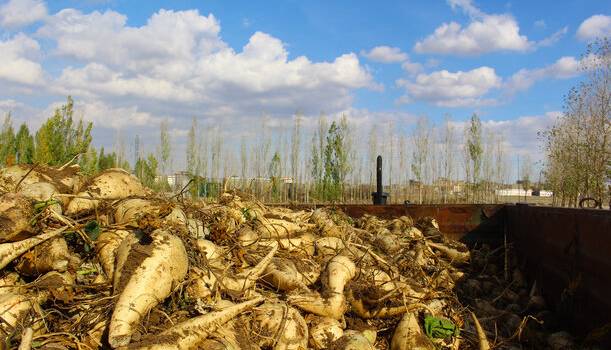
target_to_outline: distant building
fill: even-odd
[[[495,194],[498,196],[518,196],[522,197],[527,196],[532,196],[532,190],[527,190],[515,188],[511,188],[507,189],[501,189],[495,190]]]
[[[540,190],[536,190],[532,192],[533,197],[534,196],[545,197],[551,197],[553,196],[553,192],[552,191]]]

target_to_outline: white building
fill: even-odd
[[[527,196],[532,196],[532,190],[527,190],[521,189],[514,188],[510,189],[503,189],[495,190],[495,194],[498,196],[520,196],[522,197]]]

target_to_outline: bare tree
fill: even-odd
[[[186,155],[187,172],[190,174],[195,174],[197,170],[198,156],[198,147],[196,137],[198,133],[197,119],[193,116],[191,127],[189,130],[188,135]]]
[[[241,140],[240,150],[241,170],[241,177],[243,181],[245,181],[247,177],[248,161],[248,152],[246,142],[246,137],[242,135]]]
[[[394,124],[392,120],[388,120],[388,161],[387,159],[388,166],[388,183],[391,203],[394,198],[393,187],[393,174],[394,152]]]
[[[126,163],[128,164],[126,153],[126,148],[124,135],[120,129],[117,129],[115,136],[114,149],[115,152],[117,156],[116,159],[116,164],[114,165],[119,167]]]
[[[299,113],[295,115],[292,133],[291,142],[291,176],[293,179],[293,181],[297,181],[298,175],[299,174],[301,138],[301,125],[302,117]]]
[[[455,161],[456,141],[455,128],[452,123],[451,115],[446,115],[444,119],[442,142],[442,153],[441,151],[442,159],[441,164],[446,185],[443,191],[443,201],[447,202],[448,198],[448,194],[452,189],[455,172]]]
[[[210,128],[205,127],[200,131],[199,148],[199,156],[200,174],[205,178],[210,178],[209,167],[209,150]]]
[[[494,156],[495,166],[495,181],[497,184],[496,189],[502,188],[503,185],[508,182],[508,175],[507,173],[509,168],[508,164],[508,160],[506,154],[503,134],[499,134],[496,138],[496,142],[494,150],[495,154]]]
[[[483,151],[482,146],[482,127],[481,122],[477,114],[474,113],[471,118],[468,128],[466,128],[466,149],[468,157],[467,172],[467,181],[471,181],[473,191],[473,195],[474,197],[479,185],[482,162],[482,155]],[[477,200],[475,196],[472,200]]]
[[[409,162],[408,157],[408,153],[406,148],[407,146],[406,142],[407,142],[405,135],[401,134],[399,138],[399,170],[400,172],[398,180],[401,188],[405,189],[409,178],[408,173],[408,164]],[[406,192],[402,193],[402,198],[406,198],[407,194]]]
[[[213,127],[213,132],[214,136],[211,148],[211,178],[218,181],[221,175],[220,173],[222,153],[223,140],[218,126]]]
[[[524,191],[525,201],[527,195],[526,193],[530,187],[532,175],[532,163],[531,158],[529,154],[526,154],[523,159],[522,161],[521,168],[520,180]]]
[[[167,175],[167,173],[170,169],[172,165],[171,162],[171,151],[172,153],[171,141],[169,131],[168,120],[164,119],[160,125],[160,137],[159,154],[159,158],[161,162],[161,169],[163,175]]]
[[[422,191],[427,162],[429,155],[429,151],[430,131],[427,117],[425,116],[419,118],[414,129],[412,138],[413,142],[412,162],[411,166],[412,172],[416,179],[418,187],[418,201],[421,205],[423,201]]]
[[[369,184],[371,188],[374,183],[374,175],[376,160],[378,153],[378,146],[376,130],[375,128],[372,128],[369,134],[368,159],[367,166],[369,170]]]

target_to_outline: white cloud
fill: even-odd
[[[422,63],[412,62],[408,60],[404,62],[401,64],[403,70],[404,70],[411,75],[414,75],[419,73],[423,71],[423,67]]]
[[[36,60],[40,54],[40,47],[38,42],[24,34],[20,33],[5,41],[0,41],[0,81],[4,80],[5,82],[29,85],[42,85],[44,82],[44,73],[42,67]]]
[[[547,26],[545,21],[541,19],[542,20],[538,20],[534,22],[534,26],[537,28],[545,29],[546,27]]]
[[[559,117],[563,115],[561,111],[549,111],[542,115],[535,115],[521,116],[513,119],[503,120],[488,120],[482,122],[483,126],[496,135],[502,135],[506,143],[507,147],[506,151],[514,158],[518,154],[522,156],[529,155],[532,161],[537,161],[543,159],[544,155],[541,147],[542,145],[538,133],[547,129],[552,126]]]
[[[545,79],[566,79],[574,77],[579,74],[580,66],[580,61],[571,56],[566,56],[560,58],[554,63],[545,67],[536,69],[522,69],[512,75],[505,84],[505,89],[510,95],[520,91],[526,90],[538,81]]]
[[[376,62],[387,63],[397,63],[405,61],[408,59],[408,55],[406,53],[402,52],[400,48],[396,47],[382,46],[377,46],[367,52],[362,52],[361,55],[372,61]]]
[[[611,36],[611,16],[599,14],[600,15],[594,15],[583,21],[580,25],[577,31],[577,36],[581,41],[586,41],[597,38],[607,37]]]
[[[457,8],[461,8],[466,14],[472,17],[480,17],[485,15],[483,12],[474,5],[473,4],[471,0],[448,0],[448,4],[450,5],[453,10]]]
[[[537,46],[540,47],[546,47],[551,46],[557,42],[562,39],[562,38],[568,31],[568,27],[565,26],[548,37],[538,42],[537,41]]]
[[[353,89],[377,87],[370,74],[360,63],[357,56],[352,53],[342,55],[329,62],[313,62],[303,55],[290,59],[283,41],[266,33],[255,32],[239,53],[229,46],[220,38],[220,24],[213,15],[204,16],[195,11],[171,11],[161,10],[150,17],[142,27],[129,27],[125,16],[113,11],[85,13],[72,9],[66,9],[49,18],[38,34],[55,42],[55,54],[75,58],[85,65],[65,68],[57,80],[55,91],[62,94],[70,93],[98,100],[122,99],[136,101],[147,101],[147,105],[161,106],[161,102],[171,103],[176,113],[190,116],[195,111],[203,111],[207,115],[225,116],[229,113],[240,114],[256,114],[261,112],[290,114],[299,109],[306,111],[336,111],[351,105]]]
[[[416,52],[423,53],[451,54],[464,55],[476,55],[489,52],[502,50],[517,51],[525,51],[531,48],[532,44],[527,37],[519,34],[519,27],[516,21],[510,15],[489,15],[480,20],[476,20],[470,23],[466,28],[455,22],[444,23],[425,39],[416,43],[414,48]]]
[[[415,44],[414,48],[415,52],[424,53],[465,55],[476,55],[496,51],[518,51],[522,52],[532,48],[533,44],[526,36],[520,35],[518,22],[509,14],[487,14],[478,9],[470,0],[447,0],[452,8],[461,8],[471,19],[470,23],[465,27],[454,21],[440,25],[432,34]]]
[[[64,9],[49,18],[44,26],[38,30],[38,34],[53,39],[56,43],[56,54],[70,56],[80,60],[96,62],[140,72],[145,71],[154,74],[161,74],[159,65],[163,65],[163,73],[173,72],[175,79],[183,79],[190,73],[184,68],[178,68],[182,65],[188,66],[199,55],[204,55],[226,48],[226,44],[219,38],[220,26],[214,15],[202,16],[195,10],[177,12],[165,10],[161,10],[150,17],[145,25],[140,27],[126,27],[127,17],[114,11],[108,11],[101,13],[96,11],[86,15],[75,9]],[[172,62],[172,66],[164,66]]]
[[[367,52],[362,50],[361,55],[372,61],[383,63],[401,63],[402,68],[411,75],[414,75],[423,71],[423,65],[420,63],[410,61],[409,55],[401,51],[401,49],[396,47],[382,46],[377,46]]]
[[[406,94],[402,97],[400,102],[408,102],[414,100],[426,101],[434,104],[438,106],[449,107],[463,107],[487,105],[494,104],[494,100],[484,96],[493,89],[501,86],[501,78],[497,76],[494,69],[486,66],[468,71],[464,71],[450,72],[446,70],[437,71],[430,74],[419,74],[413,81],[407,80],[398,80],[397,85],[406,89]]]
[[[157,125],[161,122],[162,118],[154,116],[149,113],[140,111],[137,106],[121,107],[114,107],[99,101],[77,101],[75,108],[75,113],[82,116],[88,121],[92,121],[96,126],[105,128],[120,129],[128,127],[152,127]]]
[[[23,27],[41,20],[45,18],[47,14],[47,8],[45,2],[41,0],[10,0],[5,4],[0,6],[0,26],[7,28],[16,28]]]

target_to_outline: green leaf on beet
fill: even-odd
[[[100,227],[97,221],[95,220],[91,220],[93,221],[90,221],[85,225],[84,230],[87,235],[92,241],[96,241],[98,238],[100,234]]]
[[[33,207],[36,213],[40,212],[51,205],[59,204],[61,203],[57,200],[47,200],[45,201],[39,201],[35,202]]]
[[[451,321],[447,319],[443,318],[439,318],[428,315],[425,318],[425,332],[429,338],[433,338],[444,339],[453,336],[459,336],[459,328]]]

